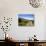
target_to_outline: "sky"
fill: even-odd
[[[19,13],[18,18],[29,20],[34,20],[34,15],[32,14],[20,14]]]

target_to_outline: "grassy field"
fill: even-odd
[[[18,21],[18,25],[21,26],[34,26],[34,20],[28,20],[19,18]]]

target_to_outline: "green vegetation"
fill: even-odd
[[[18,21],[18,25],[21,26],[33,26],[34,24],[34,20],[27,20],[19,18]]]

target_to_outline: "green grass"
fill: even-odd
[[[20,19],[19,17],[18,21],[18,25],[21,26],[28,26],[26,25],[30,22],[32,22],[32,27],[34,24],[34,20],[30,20]]]

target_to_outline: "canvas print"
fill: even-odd
[[[35,18],[33,14],[18,14],[18,26],[34,26],[34,18]]]

